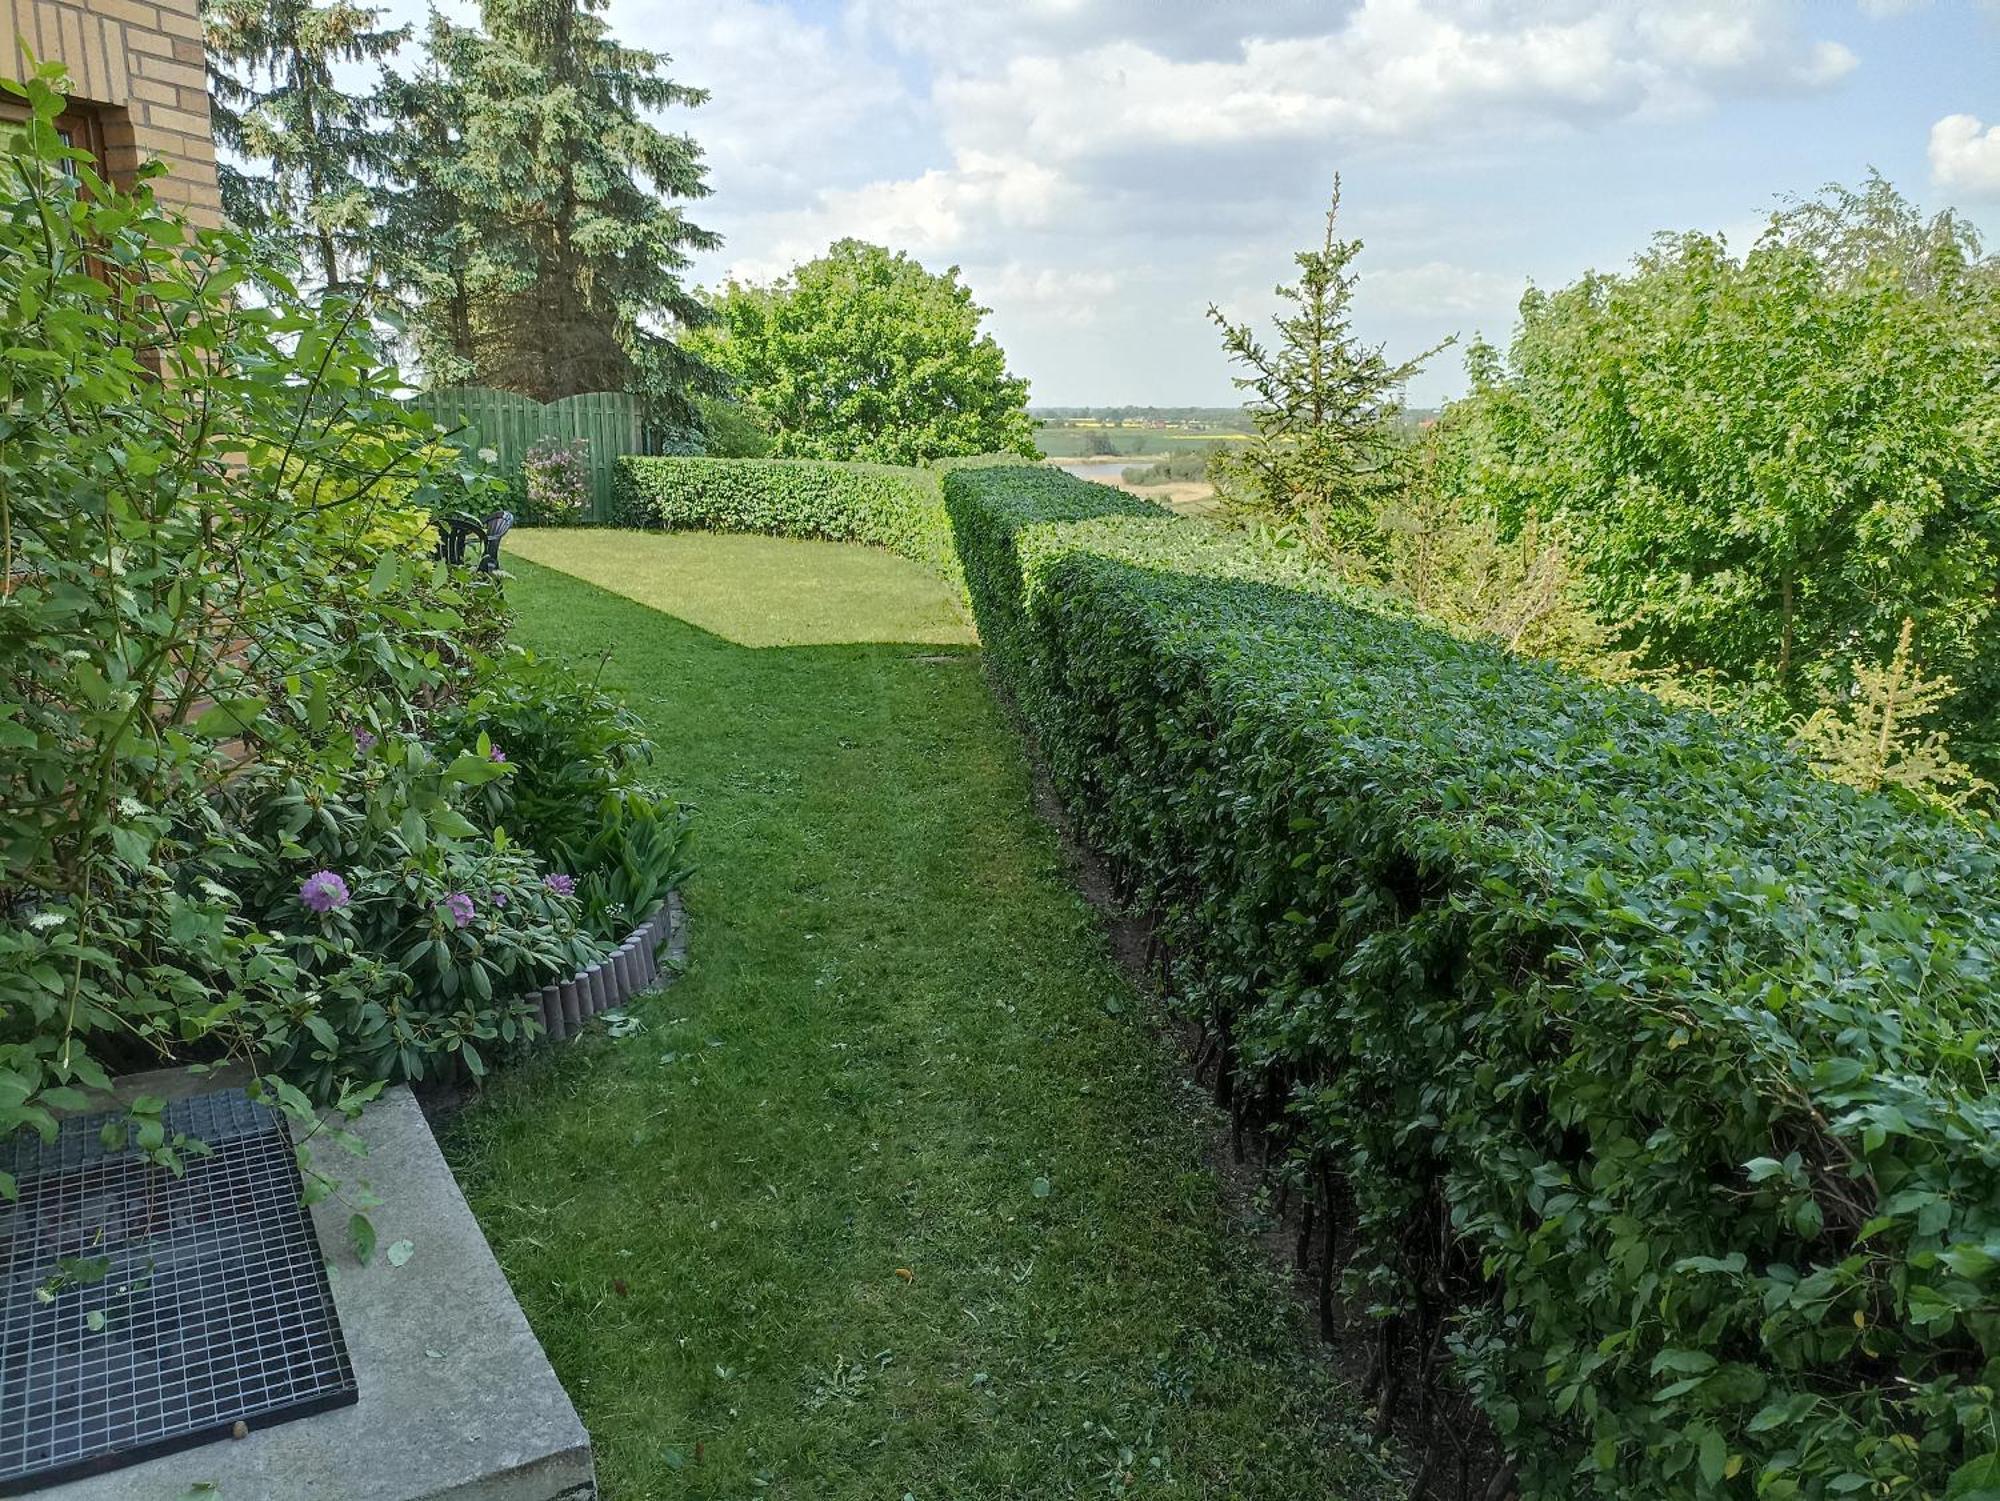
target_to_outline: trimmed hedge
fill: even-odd
[[[812,460],[770,460],[627,456],[618,461],[615,490],[617,520],[626,526],[758,533],[877,545],[935,569],[962,589],[962,579],[937,474],[921,469]]]
[[[1493,1424],[1526,1496],[2000,1497],[1993,1388],[2000,1383],[2000,1109],[1993,1052],[2000,1025],[2000,842],[1983,826],[1818,780],[1783,749],[1631,691],[1608,689],[1281,576],[1282,562],[1048,470],[953,473],[945,486],[983,642],[1086,836],[1107,855],[1165,947],[1175,990],[1222,1046],[1229,1102],[1327,1238],[1338,1223],[1349,1295],[1399,1325],[1397,1346],[1438,1351]]]

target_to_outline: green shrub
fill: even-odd
[[[303,299],[236,232],[196,230],[156,205],[145,183],[123,193],[61,142],[60,68],[1,85],[31,116],[0,129],[0,493],[0,1139],[23,1127],[53,1134],[57,1110],[80,1107],[119,1068],[236,1057],[350,1104],[380,1080],[483,1067],[489,1052],[530,1034],[521,996],[603,953],[582,894],[551,887],[542,853],[507,832],[515,768],[492,756],[483,713],[510,729],[537,719],[609,758],[589,793],[631,789],[591,691],[507,648],[500,591],[428,558],[428,516],[497,505],[499,483],[398,402],[400,380],[367,319],[339,298]],[[659,869],[663,841],[656,826],[603,855],[606,882]],[[523,777],[521,822],[562,829],[548,803],[568,784]],[[602,798],[570,813],[571,827],[592,828]]]
[[[627,456],[618,461],[616,519],[628,526],[759,533],[877,545],[930,567],[957,583],[961,578],[937,475],[921,469],[812,460],[742,460]]]
[[[481,738],[503,757],[509,774],[481,787],[480,822],[529,845],[575,885],[586,932],[609,944],[617,944],[685,875],[689,811],[648,781],[655,751],[634,714],[594,684],[580,682],[563,666],[517,650],[506,659],[506,671],[491,674],[449,716],[445,733],[467,744]]]
[[[1196,523],[1158,521],[1125,499],[1042,470],[954,473],[946,487],[981,634],[1087,837],[1105,852],[1166,946],[1176,993],[1222,1041],[1232,1108],[1262,1133],[1276,1172],[1352,1235],[1345,1288],[1422,1349],[1440,1340],[1535,1498],[1992,1494],[2000,1323],[2000,1098],[1993,1086],[2000,950],[2000,844],[1991,827],[1818,780],[1779,744],[1732,734],[1712,720],[1276,578],[1252,548],[1182,540]]]

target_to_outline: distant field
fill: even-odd
[[[1231,423],[1183,422],[1141,426],[1089,420],[1045,421],[1036,431],[1036,443],[1043,456],[1054,458],[1109,456],[1139,458],[1162,457],[1191,444],[1247,439],[1240,417]]]

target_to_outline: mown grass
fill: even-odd
[[[975,649],[936,645],[919,608],[905,618],[911,640],[751,651],[724,638],[768,632],[769,592],[810,598],[826,553],[774,541],[710,554],[738,572],[700,585],[705,631],[678,617],[671,582],[637,576],[651,555],[582,535],[536,539],[534,553],[648,599],[656,610],[530,564],[509,585],[524,640],[542,650],[611,658],[605,676],[653,726],[664,775],[699,806],[699,872],[687,888],[692,950],[686,976],[636,1009],[641,1031],[552,1049],[510,1071],[454,1124],[446,1148],[514,1287],[593,1434],[609,1499],[791,1497],[816,1501],[1097,1496],[1292,1498],[1386,1495],[1352,1407],[1248,1233],[1228,1220],[1202,1152],[1210,1122],[1072,886],[1056,836],[1033,814],[1029,774],[981,676]],[[865,630],[878,635],[899,611],[884,599]]]
[[[970,643],[973,639],[966,614],[950,586],[937,576],[881,550],[826,542],[739,535],[541,529],[517,531],[508,537],[508,553],[563,569],[737,644],[752,647],[881,642]]]

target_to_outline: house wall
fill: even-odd
[[[139,162],[154,157],[168,165],[169,175],[154,182],[157,200],[185,211],[194,222],[218,223],[221,209],[210,121],[198,0],[0,0],[0,76],[19,77],[25,66],[19,48],[23,43],[37,59],[62,61],[69,69],[72,98],[77,107],[88,106],[100,123],[105,168],[113,181],[128,186]]]

